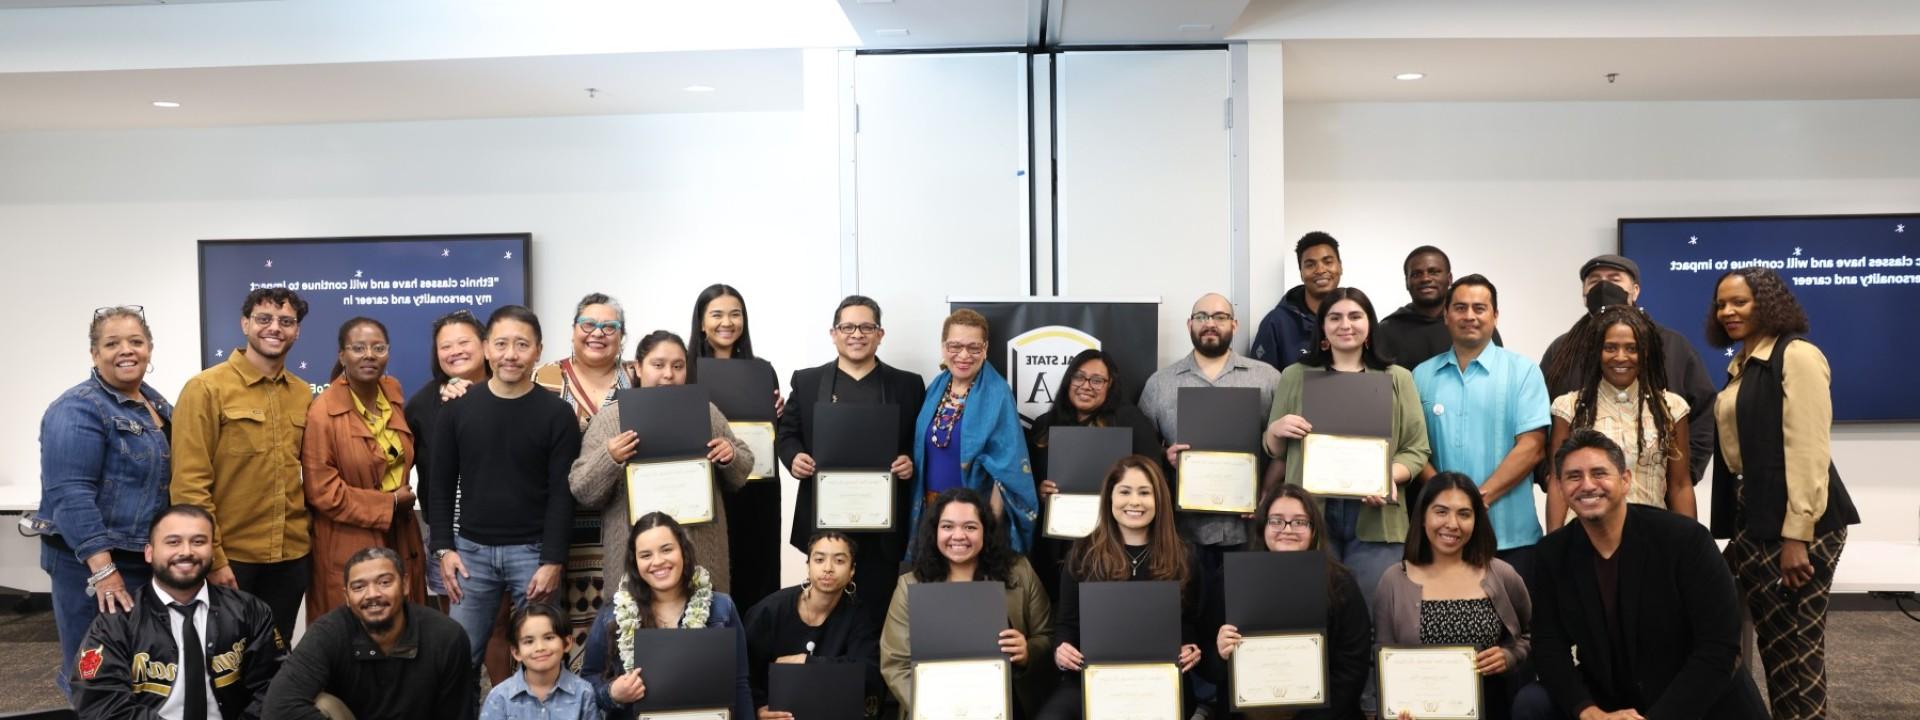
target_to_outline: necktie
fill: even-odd
[[[204,647],[194,623],[195,612],[199,603],[195,601],[189,604],[169,603],[169,607],[183,617],[181,657],[180,664],[182,677],[175,685],[175,691],[184,692],[184,717],[188,720],[205,720],[207,716],[207,684],[205,673]]]

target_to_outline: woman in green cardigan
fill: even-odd
[[[1377,322],[1374,309],[1366,294],[1355,288],[1338,288],[1321,301],[1318,314],[1318,337],[1304,360],[1283,370],[1274,393],[1269,425],[1263,436],[1264,449],[1283,466],[1285,483],[1299,485],[1302,481],[1301,446],[1313,427],[1302,406],[1302,387],[1309,373],[1385,373],[1392,385],[1392,411],[1389,442],[1391,484],[1387,495],[1358,498],[1323,498],[1322,506],[1327,523],[1325,539],[1340,562],[1349,567],[1372,608],[1374,587],[1384,570],[1402,558],[1408,523],[1400,490],[1428,462],[1430,451],[1420,401],[1411,374],[1380,355],[1370,335]]]

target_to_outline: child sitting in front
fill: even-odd
[[[547,604],[528,603],[514,613],[509,626],[512,656],[520,667],[514,675],[492,688],[482,707],[480,720],[602,720],[591,684],[563,667],[569,642],[564,616],[557,608]]]

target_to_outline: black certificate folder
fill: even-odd
[[[813,444],[815,462],[818,468],[851,470],[862,469],[887,470],[901,452],[897,446],[900,418],[898,406],[891,404],[819,403],[816,408]]]
[[[933,582],[908,585],[910,617],[910,653],[913,662],[1002,658],[997,635],[1009,626],[1003,584],[995,582]]]
[[[707,445],[712,437],[709,406],[709,395],[705,387],[682,385],[617,390],[615,394],[622,431],[634,431],[639,437],[636,460],[689,457],[704,457],[708,451]]]
[[[730,422],[770,422],[776,420],[774,399],[778,389],[776,375],[768,361],[755,358],[732,359],[710,358],[698,358],[698,385],[708,388],[715,405]]]
[[[1128,429],[1112,427],[1059,427],[1049,430],[1048,439],[1050,446],[1045,479],[1052,480],[1063,493],[1098,494],[1108,471],[1120,460],[1132,453],[1132,434]]]
[[[862,720],[865,715],[865,666],[859,663],[845,662],[813,662],[801,664],[776,663],[769,666],[768,709],[793,714],[796,720]]]
[[[1301,413],[1312,425],[1314,433],[1364,437],[1390,437],[1393,411],[1393,392],[1391,376],[1385,372],[1356,373],[1309,370],[1303,375]]]
[[[734,707],[738,667],[736,655],[736,627],[688,629],[641,629],[636,631],[634,666],[641,668],[647,694],[635,705],[641,711],[697,710]]]
[[[1317,550],[1294,552],[1233,552],[1224,554],[1226,622],[1235,626],[1243,635],[1295,630],[1322,630],[1326,627],[1328,559],[1325,552]]]
[[[1153,663],[1177,663],[1180,647],[1180,622],[1181,602],[1179,584],[1171,581],[1084,582],[1079,586],[1081,613],[1081,649],[1088,664]]]
[[[1259,391],[1255,388],[1183,387],[1178,390],[1177,400],[1178,426],[1176,442],[1189,445],[1193,450],[1256,453],[1260,451],[1260,437],[1265,425],[1266,409],[1261,407]]]

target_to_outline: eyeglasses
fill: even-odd
[[[299,319],[294,316],[276,316],[266,313],[254,314],[250,319],[257,326],[264,329],[273,325],[277,322],[282,329],[291,329],[299,325]]]
[[[1092,375],[1076,372],[1069,379],[1069,384],[1076,386],[1082,385],[1094,389],[1099,389],[1104,388],[1111,383],[1111,379],[1105,376]]]
[[[870,335],[878,332],[883,329],[880,325],[873,323],[864,323],[860,324],[848,323],[834,325],[832,329],[843,335]]]
[[[974,343],[970,344],[957,342],[944,343],[944,349],[947,354],[958,356],[979,356],[984,355],[986,348],[985,344]]]
[[[620,320],[598,321],[583,316],[577,318],[575,327],[584,334],[592,335],[598,332],[608,335],[619,334],[623,329],[624,325]]]
[[[1212,323],[1222,325],[1232,322],[1235,318],[1231,313],[1225,312],[1205,313],[1207,312],[1195,312],[1188,318],[1190,322],[1201,324],[1206,324],[1211,321]]]
[[[346,350],[353,355],[360,355],[385,356],[389,354],[390,346],[384,343],[370,345],[362,343],[347,345]]]
[[[1311,524],[1309,519],[1304,517],[1288,518],[1276,515],[1266,517],[1266,526],[1270,529],[1279,529],[1285,531],[1301,531],[1308,530]]]
[[[115,314],[130,313],[138,316],[144,320],[144,307],[140,305],[120,305],[118,306],[108,306],[97,308],[93,311],[93,317],[98,318],[106,315]]]

